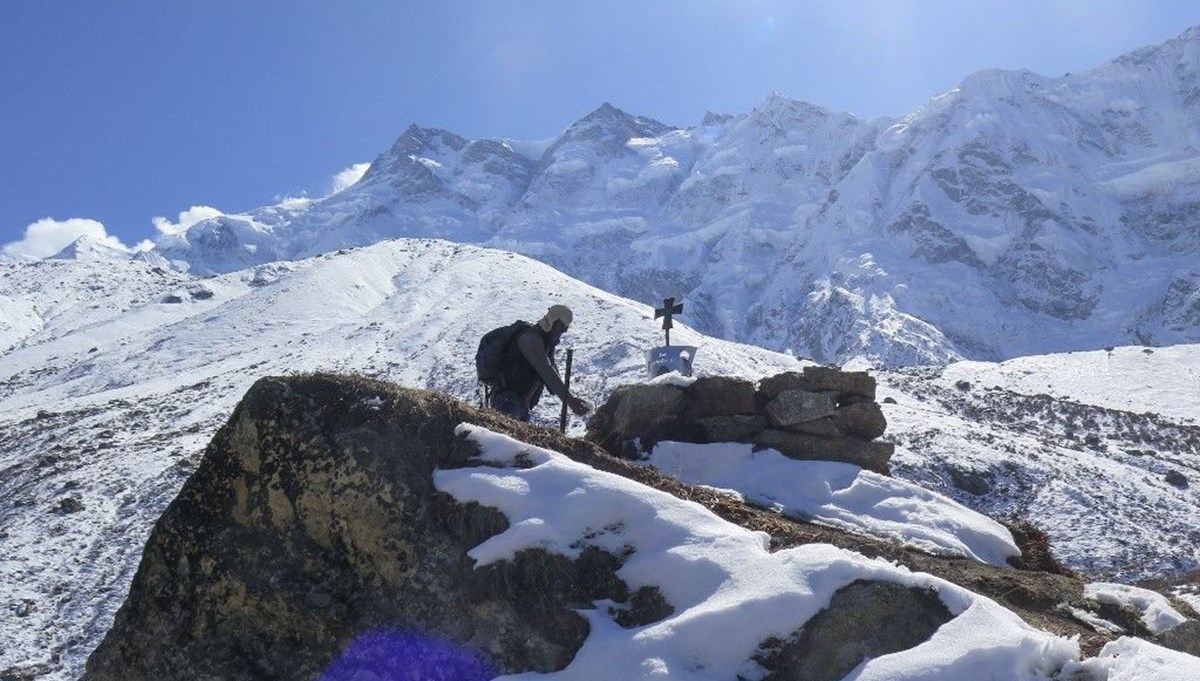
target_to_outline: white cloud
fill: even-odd
[[[332,190],[331,194],[337,193],[344,190],[356,183],[362,178],[370,166],[370,163],[363,162],[351,165],[335,175],[331,179]]]
[[[277,205],[287,209],[298,209],[306,207],[314,202],[314,200],[302,195],[300,196],[286,196],[282,198],[276,197]]]
[[[62,221],[51,218],[44,218],[27,226],[23,240],[8,243],[4,245],[2,251],[4,255],[20,257],[25,256],[43,258],[54,255],[81,237],[89,236],[106,245],[124,250],[128,250],[116,236],[109,235],[101,222],[84,218],[72,218]]]
[[[152,221],[156,229],[161,233],[165,235],[178,234],[200,221],[224,215],[221,210],[208,206],[194,206],[178,214],[177,222],[172,222],[166,217],[153,217]]]

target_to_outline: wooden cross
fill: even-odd
[[[666,335],[666,345],[670,346],[670,330],[673,326],[672,321],[672,316],[676,314],[681,314],[683,309],[682,303],[676,305],[674,297],[664,299],[662,308],[655,308],[655,319],[662,318],[664,319],[662,327],[665,331]]]

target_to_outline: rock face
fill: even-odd
[[[929,639],[935,631],[953,617],[935,592],[905,587],[894,583],[862,581],[853,583],[835,593],[828,607],[816,615],[790,640],[768,648],[761,657],[764,666],[772,670],[763,681],[839,681],[866,659],[911,648]]]
[[[701,443],[720,442],[743,442],[777,450],[790,458],[841,461],[886,474],[895,445],[876,441],[886,430],[886,419],[875,399],[876,380],[865,372],[844,372],[835,368],[812,366],[801,372],[789,372],[765,378],[756,386],[748,381],[724,377],[702,377],[685,388],[669,384],[636,384],[619,387],[594,413],[587,425],[587,437],[615,455],[630,457],[657,441],[670,440]]]
[[[475,571],[466,551],[507,526],[505,518],[493,509],[460,505],[433,488],[433,469],[461,466],[475,449],[452,433],[458,423],[468,421],[536,443],[538,433],[515,422],[471,408],[448,397],[361,379],[318,376],[257,382],[209,447],[202,463],[153,529],[129,595],[105,640],[87,661],[86,680],[313,679],[344,653],[342,666],[385,660],[399,649],[434,660],[445,660],[447,645],[467,668],[506,673],[559,670],[570,661],[588,633],[587,623],[574,610],[606,598],[630,605],[630,626],[667,608],[654,592],[632,594],[615,575],[620,559],[594,550],[574,561],[539,551],[524,551],[514,560]]]
[[[1153,640],[1160,645],[1195,656],[1200,656],[1200,621],[1194,620],[1188,620],[1160,634]]]

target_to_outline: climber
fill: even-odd
[[[546,313],[536,324],[520,321],[494,330],[485,335],[480,343],[476,358],[477,375],[489,389],[487,406],[523,421],[529,421],[531,410],[538,402],[545,388],[558,397],[579,417],[588,413],[589,407],[585,401],[572,395],[560,377],[553,363],[554,352],[561,337],[568,329],[573,319],[572,311],[565,305],[556,304],[549,307]]]

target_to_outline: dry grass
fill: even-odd
[[[1052,552],[1049,535],[1026,518],[1017,518],[1004,523],[1011,533],[1022,553],[1019,557],[1009,559],[1009,563],[1018,569],[1044,572],[1072,577],[1077,577],[1076,573],[1056,558]]]

